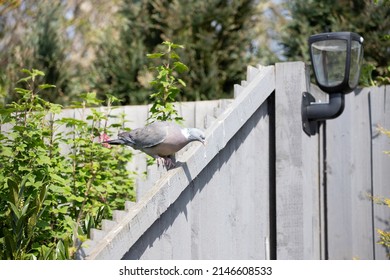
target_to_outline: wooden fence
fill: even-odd
[[[390,109],[389,87],[359,89],[346,96],[345,111],[340,117],[322,124],[316,136],[308,136],[302,131],[301,114],[302,92],[308,91],[325,103],[327,96],[308,82],[307,68],[301,61],[265,67],[248,67],[247,81],[235,87],[235,99],[210,103],[207,110],[199,110],[199,103],[192,103],[186,113],[198,117],[190,118],[195,126],[206,128],[207,145],[193,144],[177,156],[178,166],[169,171],[152,167],[148,169],[149,179],[138,184],[138,198],[136,203],[127,203],[124,211],[116,211],[113,221],[104,221],[102,230],[93,230],[92,237],[79,252],[80,258],[91,259],[354,259],[385,259],[388,252],[379,244],[376,229],[390,230],[390,208],[373,203],[371,196],[390,197],[390,157],[384,154],[384,150],[390,150],[389,139],[377,130],[378,125],[390,128]],[[134,168],[141,166],[139,162],[133,164]]]

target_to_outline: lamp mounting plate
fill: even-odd
[[[302,97],[302,103],[301,107],[302,115],[302,127],[305,133],[309,136],[316,135],[317,125],[315,120],[309,120],[307,116],[306,111],[307,107],[311,105],[310,104],[315,102],[315,98],[308,92],[303,92]]]

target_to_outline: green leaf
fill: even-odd
[[[58,175],[53,173],[51,173],[50,176],[53,181],[54,179],[54,181],[64,185],[66,182],[66,180]]]
[[[147,57],[151,59],[154,59],[159,58],[165,55],[164,53],[154,53],[150,54],[147,54]]]
[[[24,96],[25,95],[30,93],[31,91],[26,89],[20,88],[15,88],[15,91],[20,94]]]
[[[175,62],[174,63],[174,69],[180,73],[187,72],[189,69],[186,65],[181,62],[177,61]]]
[[[29,208],[31,197],[30,195],[27,200],[26,200],[24,204],[21,212],[21,216],[25,216]]]
[[[110,94],[106,94],[106,100],[108,104],[110,104],[114,103],[119,102],[122,100],[120,99],[119,98],[115,96]]]
[[[69,194],[70,192],[70,190],[68,186],[57,185],[53,184],[54,185],[50,185],[50,190],[55,193],[60,194]]]
[[[16,111],[18,111],[14,108],[0,108],[0,115],[6,116],[7,117],[12,113]]]
[[[179,48],[184,49],[184,45],[174,44],[172,44],[171,47],[172,49],[176,49]]]
[[[41,259],[45,260],[49,260],[53,258],[52,256],[53,250],[53,248],[52,247],[48,247],[44,245],[42,245],[42,248],[41,246],[39,250],[41,257]]]
[[[44,155],[39,155],[37,159],[37,163],[40,165],[47,165],[51,163],[51,159],[48,156]]]
[[[19,192],[18,185],[15,181],[10,178],[7,178],[6,185],[8,187],[10,195],[10,198],[8,199],[12,200],[9,202],[16,204],[18,200],[19,196]]]
[[[176,80],[184,87],[186,87],[186,83],[181,79]]]
[[[96,96],[96,92],[88,92],[80,95],[83,100],[88,104],[86,105],[100,105],[103,101],[97,98]]]
[[[56,86],[55,85],[47,84],[42,84],[37,87],[40,89],[55,88]]]
[[[22,71],[20,72],[27,74],[28,76],[32,76],[33,74],[30,70],[26,69],[23,69],[19,71]]]
[[[59,240],[56,247],[56,259],[59,260],[63,260],[68,259],[67,256],[68,255],[67,250],[62,240]]]
[[[46,198],[47,193],[47,189],[48,187],[46,186],[45,186],[41,187],[41,188],[39,196],[39,203],[41,203],[41,205]]]
[[[9,206],[10,205],[12,212],[16,215],[17,219],[20,219],[21,215],[21,213],[17,207],[13,203],[8,201]]]
[[[42,71],[35,69],[34,70],[33,68],[32,73],[30,72],[33,77],[34,76],[45,76],[45,73]]]
[[[165,41],[161,44],[164,45],[168,46],[168,47],[173,49],[180,48],[184,48],[184,46],[182,45],[175,44],[171,42],[167,41]]]
[[[68,210],[69,206],[62,206],[64,207],[60,207],[56,209],[58,212],[58,213],[67,214],[68,212]]]
[[[0,156],[1,155],[5,157],[12,157],[14,156],[13,151],[13,149],[9,147],[5,147],[3,146],[0,152]]]
[[[33,78],[30,76],[28,77],[22,78],[15,83],[18,83],[27,82]]]
[[[58,104],[56,104],[50,103],[49,107],[49,111],[52,113],[57,114],[61,113],[62,105]]]
[[[82,120],[78,120],[73,118],[62,118],[62,119],[55,121],[59,124],[63,124],[67,126],[65,127],[80,126],[84,126],[88,124],[86,122]]]
[[[173,59],[179,60],[180,58],[180,57],[176,52],[172,52],[171,51],[170,58]]]
[[[76,196],[72,196],[72,199],[76,201],[77,202],[83,202],[84,201],[84,197]]]

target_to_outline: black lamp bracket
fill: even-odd
[[[315,134],[317,130],[318,122],[338,117],[342,113],[344,109],[344,94],[338,93],[329,94],[329,103],[316,102],[314,97],[308,92],[304,92],[302,96],[302,103],[301,107],[302,119],[302,125],[304,132],[310,136]]]

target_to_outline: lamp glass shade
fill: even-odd
[[[313,65],[314,70],[317,78],[318,83],[326,87],[332,87],[340,85],[344,81],[345,75],[345,71],[347,55],[347,40],[334,39],[336,40],[328,40],[318,41],[311,44],[312,59]]]
[[[358,34],[351,32],[332,32],[330,33],[323,33],[310,36],[308,41],[309,43],[311,60],[317,84],[322,90],[330,94],[335,93],[348,93],[354,90],[358,84],[363,56],[363,38]]]
[[[352,40],[351,43],[351,61],[349,77],[349,87],[351,88],[355,88],[358,84],[359,80],[359,76],[361,68],[363,57],[363,52],[362,45],[360,42]]]

